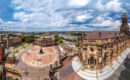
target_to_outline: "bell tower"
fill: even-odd
[[[125,9],[123,12],[122,19],[122,23],[120,29],[120,33],[126,35],[130,34],[129,33],[129,27],[127,21],[127,13]]]

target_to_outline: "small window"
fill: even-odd
[[[98,49],[98,51],[101,51],[101,49]]]
[[[83,50],[87,50],[87,48],[83,48]]]
[[[89,49],[92,51],[94,51],[94,49],[92,48]]]

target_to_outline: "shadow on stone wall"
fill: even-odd
[[[123,79],[128,80],[130,80],[130,58],[127,57],[125,60],[124,65],[126,69],[122,71],[120,75],[119,80],[125,80]],[[125,79],[120,78],[123,77]]]

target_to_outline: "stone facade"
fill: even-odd
[[[4,38],[5,47],[8,48],[11,46],[15,46],[22,43],[22,38],[18,37],[12,37],[10,38]]]
[[[16,62],[16,57],[13,55],[11,54],[10,53],[6,59],[6,63],[13,64]]]
[[[127,21],[127,18],[125,12],[123,15],[122,21],[121,30],[120,32],[112,31],[94,31],[90,33],[86,36],[85,33],[82,33],[82,37],[79,37],[78,40],[78,46],[77,44],[78,50],[78,54],[79,60],[83,66],[85,70],[86,69],[90,69],[95,70],[95,69],[102,70],[105,66],[110,65],[111,65],[113,61],[117,59],[129,46],[130,48],[130,39],[128,35],[129,28],[126,21]],[[124,17],[125,14],[125,19]]]
[[[35,45],[44,46],[42,47],[51,46],[55,45],[55,40],[54,40],[50,38],[40,38],[36,40],[35,40],[33,44]]]

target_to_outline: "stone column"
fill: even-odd
[[[86,59],[85,57],[85,64],[88,65],[88,59],[87,55],[85,55]]]

